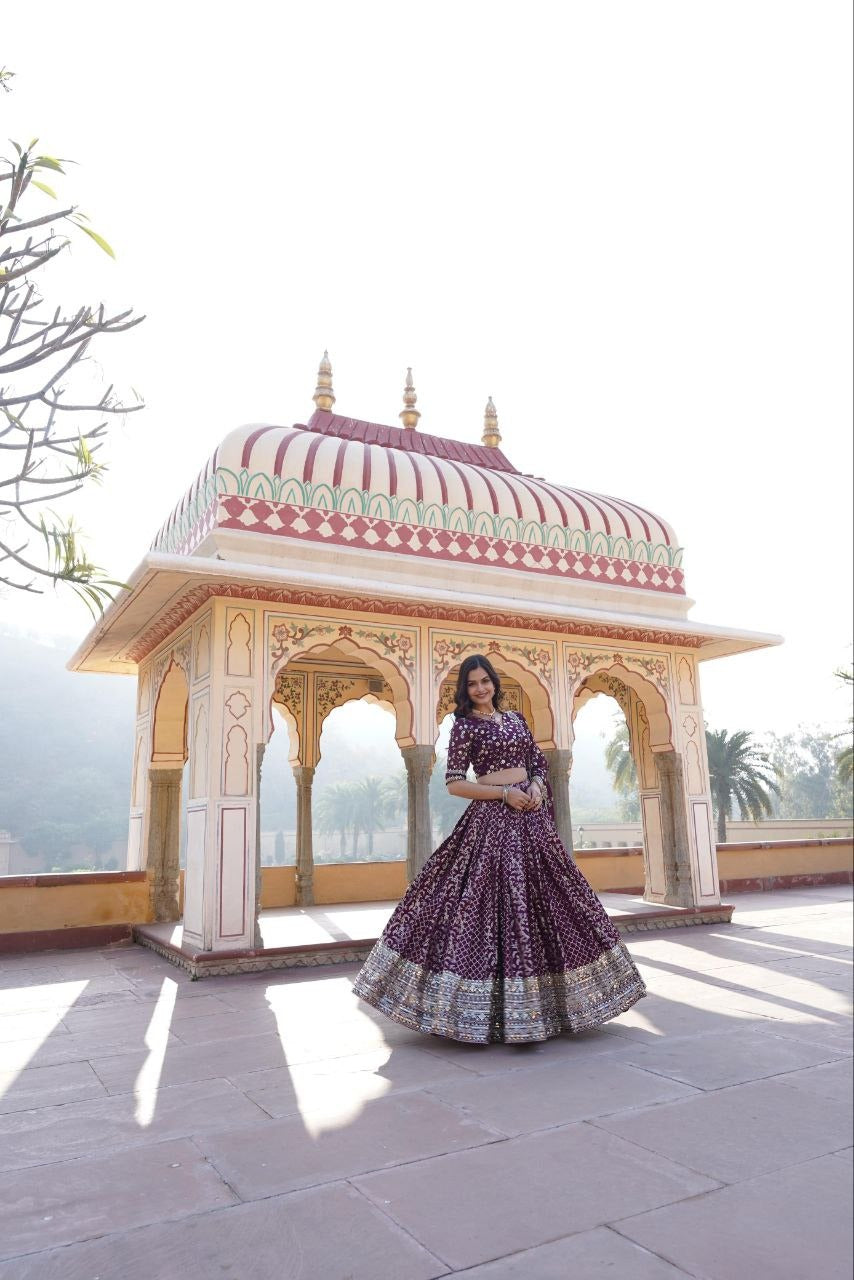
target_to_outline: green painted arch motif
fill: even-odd
[[[220,466],[200,494],[170,533],[167,542],[179,546],[197,521],[199,512],[218,494],[229,494],[333,511],[349,516],[362,515],[371,518],[546,547],[555,550],[602,556],[662,567],[681,568],[683,549],[642,539],[633,540],[621,535],[609,535],[600,530],[591,531],[506,515],[418,501],[410,497],[371,492],[351,486],[345,489],[323,482],[313,483],[293,477],[272,477],[262,472],[234,471]]]

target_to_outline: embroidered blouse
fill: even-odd
[[[515,712],[506,711],[501,714],[501,724],[492,718],[460,717],[455,719],[451,732],[447,758],[446,784],[455,781],[464,781],[470,764],[478,778],[488,773],[510,768],[525,768],[530,778],[537,776],[548,782],[548,763],[543,753],[535,741],[523,716]]]

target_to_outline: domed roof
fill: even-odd
[[[156,536],[152,549],[189,555],[209,552],[208,535],[223,530],[418,556],[563,576],[569,579],[684,595],[680,548],[672,528],[658,516],[635,503],[580,490],[519,472],[497,447],[464,443],[412,429],[374,424],[318,409],[306,425],[282,426],[256,425],[235,429],[227,437]]]

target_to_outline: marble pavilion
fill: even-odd
[[[276,722],[286,727],[298,796],[296,902],[314,902],[311,805],[322,723],[331,710],[354,698],[372,698],[391,713],[408,780],[407,878],[411,879],[432,851],[428,788],[438,724],[449,709],[458,664],[468,653],[487,652],[504,679],[509,705],[523,711],[549,760],[557,819],[566,845],[572,849],[569,792],[574,717],[584,701],[602,693],[615,699],[625,714],[639,782],[644,837],[645,899],[651,903],[712,909],[720,903],[700,686],[702,662],[775,643],[778,638],[690,621],[679,540],[666,521],[634,502],[594,494],[524,473],[503,454],[495,406],[487,402],[481,444],[422,433],[410,370],[399,427],[336,414],[330,360],[324,355],[307,424],[242,426],[227,435],[171,513],[121,595],[93,628],[69,664],[73,670],[134,674],[138,689],[127,867],[149,871],[155,920],[177,920],[180,822],[187,821],[182,938],[196,953],[240,952],[260,945],[259,783],[261,759]],[[188,772],[186,815],[182,815],[181,787],[185,764]]]

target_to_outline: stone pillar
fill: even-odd
[[[256,745],[255,828],[255,914],[254,945],[257,949],[263,946],[260,925],[260,916],[262,908],[262,875],[261,852],[260,800],[261,788],[261,772],[266,745],[261,743]]]
[[[175,768],[150,768],[149,773],[149,817],[146,868],[149,874],[149,888],[154,920],[161,922],[178,920],[180,916],[178,899],[180,838],[181,795],[183,767]]]
[[[310,766],[297,765],[292,766],[297,788],[296,872],[296,889],[297,905],[306,906],[314,904],[313,883],[312,809],[311,802],[311,792],[315,768]]]
[[[655,759],[661,786],[661,828],[664,866],[665,892],[664,900],[667,905],[680,906],[695,906],[691,872],[691,855],[688,831],[688,821],[685,801],[682,758],[675,750],[655,753]]]
[[[573,842],[569,790],[569,778],[572,762],[572,749],[552,748],[543,751],[548,762],[549,770],[549,782],[552,792],[554,807],[555,824],[561,839],[568,853],[573,854]]]
[[[407,833],[407,880],[410,884],[420,871],[432,853],[432,831],[429,800],[429,783],[435,759],[434,747],[430,745],[417,745],[400,749],[407,772],[408,796]]]

